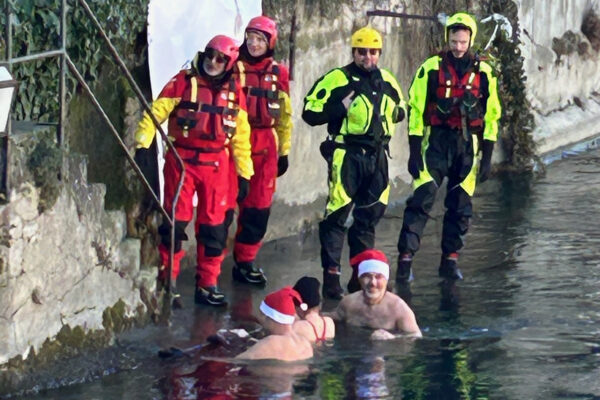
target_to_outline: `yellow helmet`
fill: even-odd
[[[477,32],[477,24],[474,18],[470,15],[466,13],[460,12],[454,14],[447,19],[445,27],[445,41],[448,42],[448,31],[452,28],[459,27],[463,27],[467,29],[471,32],[470,39],[470,46],[474,46],[473,45]]]
[[[353,33],[351,39],[351,48],[363,48],[382,49],[382,38],[379,32],[371,27],[367,26],[360,29]]]

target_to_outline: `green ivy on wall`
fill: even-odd
[[[60,48],[60,14],[61,0],[8,0],[13,10],[13,31],[12,56],[16,57],[35,54],[45,51],[56,50]],[[15,119],[20,120],[57,121],[59,108],[58,89],[60,70],[59,58],[41,60],[16,64],[13,69],[16,78],[20,83],[14,114]],[[96,16],[127,65],[131,67],[137,62],[136,58],[140,52],[135,50],[140,32],[145,30],[147,14],[148,0],[87,0],[88,4]],[[93,87],[105,62],[112,62],[96,29],[77,0],[67,0],[67,52],[88,83]],[[67,72],[68,101],[76,88],[76,80]],[[5,25],[5,18],[1,18],[0,27],[4,33]],[[2,56],[5,56],[5,43],[1,43]]]
[[[524,59],[521,54],[519,46],[518,9],[514,1],[510,0],[492,0],[487,3],[486,8],[487,15],[494,13],[502,14],[510,20],[513,28],[513,38],[507,38],[503,35],[498,35],[493,43],[493,55],[495,59],[494,66],[499,73],[499,94],[503,109],[503,113],[500,123],[500,135],[502,139],[502,144],[506,159],[504,166],[507,170],[522,171],[532,170],[534,163],[541,167],[542,165],[536,152],[536,145],[533,139],[532,133],[534,129],[534,118],[527,100],[525,83],[526,79],[523,63]]]

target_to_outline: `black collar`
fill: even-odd
[[[446,52],[446,59],[454,68],[459,78],[462,78],[466,72],[472,69],[474,62],[474,58],[469,51],[463,57],[457,58],[453,55],[451,51]]]

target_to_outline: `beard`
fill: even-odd
[[[375,301],[381,299],[385,293],[385,287],[381,289],[374,288],[374,289],[368,289],[363,290],[363,294],[367,300]]]

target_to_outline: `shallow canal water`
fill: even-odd
[[[439,198],[414,264],[415,280],[409,290],[400,293],[413,308],[425,337],[415,342],[400,340],[372,344],[365,331],[340,327],[335,343],[318,349],[313,361],[286,366],[279,364],[242,365],[200,357],[204,351],[190,351],[190,355],[166,360],[158,359],[157,350],[171,346],[184,348],[200,344],[220,327],[256,327],[249,317],[266,292],[296,281],[301,275],[310,274],[320,278],[318,240],[314,233],[266,244],[259,259],[270,279],[267,291],[231,284],[229,259],[222,275],[222,286],[230,296],[231,304],[226,311],[193,307],[192,272],[188,271],[182,277],[190,282],[182,288],[187,308],[175,313],[171,328],[153,326],[123,335],[112,350],[67,364],[57,374],[54,384],[61,387],[22,398],[31,399],[130,399],[275,398],[340,399],[345,398],[432,399],[600,399],[600,175],[600,151],[593,151],[550,164],[545,177],[500,176],[478,187],[474,203],[475,216],[459,263],[466,279],[452,286],[441,285],[437,273],[442,214]],[[397,234],[401,224],[402,206],[390,210],[378,228],[378,246],[395,262]],[[343,272],[344,284],[349,279],[348,267]],[[217,356],[230,356],[234,353],[216,352]],[[325,310],[336,305],[326,301]],[[86,382],[62,386],[80,380]]]

